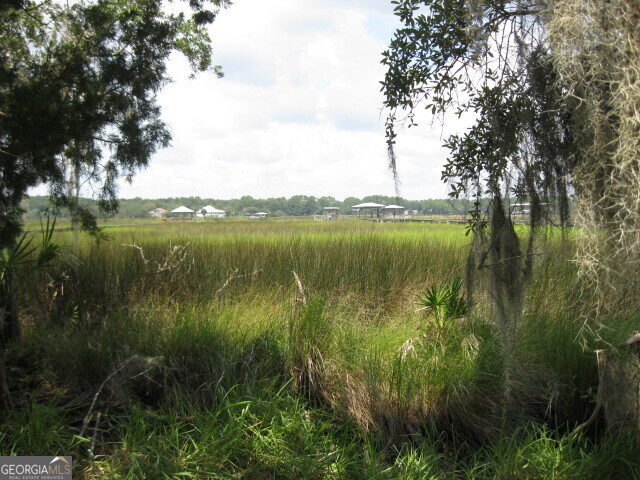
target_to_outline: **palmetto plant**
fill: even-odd
[[[44,270],[56,259],[64,257],[61,245],[53,241],[53,237],[56,222],[47,217],[46,224],[41,223],[42,238],[39,245],[34,246],[32,238],[25,232],[12,247],[0,249],[0,407],[4,404],[9,408],[13,408],[13,403],[9,392],[6,369],[4,364],[3,351],[7,341],[17,338],[20,334],[15,276],[20,273],[30,273]]]
[[[419,294],[416,303],[419,307],[419,311],[424,310],[428,311],[432,323],[440,339],[444,336],[448,324],[451,320],[465,316],[468,310],[464,296],[461,292],[463,283],[461,278],[457,277],[447,284],[435,285],[430,286],[423,292]]]
[[[22,270],[40,270],[46,267],[54,260],[61,257],[62,252],[61,245],[53,241],[53,234],[55,229],[56,220],[47,217],[46,222],[41,224],[42,236],[42,242],[37,246],[32,245],[32,238],[25,232],[13,247],[0,250],[0,282],[4,281],[10,273]]]
[[[0,337],[3,342],[15,338],[19,335],[19,328],[14,277],[19,273],[23,274],[44,271],[54,260],[64,258],[70,260],[63,250],[62,246],[53,240],[53,236],[55,229],[56,220],[48,217],[41,224],[42,237],[40,243],[34,246],[32,237],[26,232],[21,236],[13,247],[0,250]]]

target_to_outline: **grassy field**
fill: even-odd
[[[0,455],[74,454],[76,478],[100,479],[169,478],[271,479],[585,478],[638,478],[640,447],[632,438],[608,435],[600,423],[567,442],[567,433],[591,414],[598,381],[594,350],[605,343],[579,333],[589,301],[577,290],[570,242],[553,229],[540,238],[534,278],[529,289],[509,397],[505,398],[502,352],[487,298],[482,298],[473,313],[436,328],[432,317],[416,308],[417,295],[430,287],[440,288],[463,275],[469,240],[462,225],[364,222],[360,221],[318,222],[286,219],[153,223],[105,230],[108,238],[100,241],[84,236],[74,253],[72,232],[59,232],[57,240],[68,245],[76,260],[43,274],[20,278],[23,337],[8,348],[6,361],[18,407],[4,416],[0,433]],[[611,320],[603,339],[612,343],[625,340],[638,324],[637,303]]]

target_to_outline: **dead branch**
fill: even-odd
[[[79,434],[82,438],[84,434],[93,415],[93,412],[97,401],[103,389],[108,382],[119,372],[127,365],[138,356],[134,355],[123,362],[107,376],[98,389],[95,394],[89,409],[83,421],[83,424]]]
[[[261,269],[255,269],[252,273],[248,274],[238,275],[238,268],[235,268],[232,272],[230,276],[216,292],[215,297],[221,294],[224,289],[228,286],[230,282],[236,279],[248,277],[254,277],[263,270]]]

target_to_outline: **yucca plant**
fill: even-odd
[[[444,338],[447,327],[451,320],[465,316],[468,310],[466,301],[461,291],[463,283],[461,278],[455,277],[450,283],[442,285],[432,285],[419,295],[416,303],[419,307],[419,311],[426,310],[440,340]]]

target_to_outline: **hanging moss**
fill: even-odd
[[[640,116],[637,109],[640,104],[640,7],[633,1],[557,0],[551,3],[548,26],[553,62],[566,89],[566,101],[574,105],[572,118],[577,136],[573,173],[577,194],[577,221],[581,226],[576,258],[581,278],[586,280],[586,288],[596,293],[599,313],[626,305],[625,298],[635,297],[640,286],[640,170]]]

